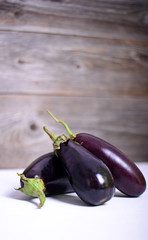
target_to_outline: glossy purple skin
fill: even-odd
[[[54,153],[52,152],[53,153],[48,153],[39,157],[39,158],[33,161],[23,172],[25,176],[29,178],[33,178],[37,177],[41,178],[44,182],[46,190],[45,193],[46,197],[48,195],[62,194],[66,193],[73,192],[73,189],[69,181],[66,173],[61,163]]]
[[[70,182],[74,190],[81,199],[88,204],[93,205],[99,205],[109,200],[113,197],[115,188],[114,189],[114,185],[113,178],[109,170],[105,164],[100,160],[83,147],[70,140],[60,144],[60,149],[56,150],[59,157],[64,167],[68,174]]]
[[[146,182],[144,176],[134,162],[130,160],[127,156],[115,147],[109,143],[99,138],[89,134],[85,133],[80,133],[78,134],[77,134],[74,140],[75,141],[83,146],[92,153],[99,158],[107,165],[111,172],[113,176],[116,188],[125,194],[129,196],[137,197],[143,193],[145,191],[146,187]]]

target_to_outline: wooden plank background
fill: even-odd
[[[65,133],[64,128],[56,123],[45,111],[49,109],[59,118],[67,122],[73,132],[89,132],[106,140],[119,148],[135,161],[148,161],[148,152],[147,148],[148,138],[148,1],[109,1],[85,0],[73,1],[61,0],[57,1],[29,0],[24,1],[14,0],[12,1],[0,1],[0,134],[0,168],[23,168],[40,155],[52,150],[52,143],[42,129],[43,125],[47,125],[51,131],[57,134]]]

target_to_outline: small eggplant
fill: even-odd
[[[140,195],[145,191],[146,187],[146,182],[144,177],[142,173],[135,163],[131,160],[122,152],[114,146],[107,142],[102,139],[101,139],[90,134],[84,133],[73,134],[70,130],[66,123],[60,120],[58,120],[53,116],[51,112],[47,112],[53,117],[55,121],[63,124],[67,131],[69,135],[70,139],[78,143],[82,146],[84,147],[105,163],[110,170],[113,176],[115,185],[116,188],[128,196],[134,197],[138,197]]]
[[[66,173],[61,163],[58,158],[57,158],[53,152],[49,153],[48,153],[41,156],[35,160],[24,170],[23,174],[28,178],[34,178],[38,177],[42,179],[45,185],[46,191],[45,189],[45,193],[46,197],[48,195],[62,194],[66,193],[73,192],[73,189],[69,181]]]
[[[68,179],[68,177],[61,163],[58,158],[57,158],[53,152],[49,153],[48,153],[41,156],[35,160],[26,168],[22,174],[18,174],[20,177],[21,187],[15,190],[19,190],[25,194],[30,195],[28,196],[38,197],[40,200],[40,208],[44,203],[46,198],[45,196],[55,195],[59,194],[63,194],[73,192],[73,189]]]
[[[56,153],[64,167],[68,175],[71,184],[74,190],[80,198],[82,200],[86,203],[92,205],[99,205],[105,203],[113,197],[115,188],[113,179],[112,175],[110,171],[104,163],[91,153],[79,144],[74,142],[63,135],[57,137],[50,132],[44,127],[45,132],[48,134],[53,141],[53,145]]]

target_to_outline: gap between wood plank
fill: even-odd
[[[129,99],[138,100],[136,99],[141,100],[146,100],[148,99],[147,97],[131,96],[133,97],[127,96],[118,97],[108,96],[102,96],[98,97],[100,96],[88,95],[84,95],[80,94],[76,95],[66,94],[68,95],[63,94],[59,94],[59,95],[51,93],[50,94],[46,93],[32,93],[34,92],[28,93],[29,92],[21,93],[15,93],[1,92],[0,95],[0,97],[7,96],[5,97],[10,96],[19,96],[21,97],[26,96],[30,97],[34,96],[45,97],[55,97],[59,98],[57,97],[72,98],[77,98],[77,97],[81,98],[104,99],[121,99],[121,97],[124,101],[124,99],[128,100]]]
[[[103,40],[107,42],[111,42],[115,43],[115,42],[119,43],[123,43],[127,45],[135,44],[136,45],[148,46],[148,41],[142,41],[127,39],[129,40],[125,39],[121,39],[109,38],[98,37],[92,36],[93,37],[81,35],[69,34],[70,35],[66,34],[60,34],[44,32],[39,32],[33,31],[35,32],[25,31],[20,31],[8,29],[0,29],[0,34],[4,32],[10,33],[9,32],[15,33],[34,34],[45,35],[43,34],[48,35],[55,36],[59,37],[57,36],[71,37],[78,38],[93,39]]]

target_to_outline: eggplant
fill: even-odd
[[[41,156],[32,162],[23,172],[24,176],[27,178],[35,178],[37,177],[43,180],[45,187],[45,192],[44,192],[46,196],[51,195],[63,194],[71,192],[73,192],[73,189],[68,179],[67,174],[58,158],[55,156],[54,152],[50,152]],[[21,187],[23,187],[23,183],[21,180]]]
[[[73,140],[79,143],[91,152],[96,156],[98,157],[107,165],[111,172],[113,176],[116,188],[126,195],[132,197],[137,197],[139,196],[145,191],[146,187],[146,182],[144,177],[142,173],[135,163],[130,159],[122,152],[114,146],[104,140],[89,134],[85,133],[80,133],[75,136]]]
[[[68,178],[67,174],[58,158],[57,158],[53,152],[49,153],[48,153],[41,156],[35,160],[24,170],[22,174],[17,173],[20,178],[21,187],[17,189],[25,194],[34,197],[38,197],[40,201],[39,207],[43,206],[47,196],[53,195],[62,194],[73,192],[73,189],[68,179]]]
[[[57,137],[50,132],[48,130],[45,126],[44,128],[45,132],[49,135],[53,142],[54,149],[68,176],[70,182],[74,190],[77,194],[81,200],[90,205],[94,205],[95,206],[100,205],[108,201],[113,197],[115,189],[114,185],[114,181],[112,175],[110,171],[104,163],[91,153],[79,144],[74,142],[63,135]]]
[[[82,146],[84,147],[105,163],[110,170],[114,179],[115,187],[120,191],[126,195],[130,197],[137,197],[141,195],[146,189],[146,182],[144,177],[142,173],[135,163],[130,159],[122,152],[117,148],[103,139],[97,137],[90,134],[84,133],[73,134],[70,130],[66,123],[62,121],[55,118],[52,113],[48,111],[49,114],[53,117],[55,121],[63,124],[66,129],[71,140],[72,140],[78,143]]]

